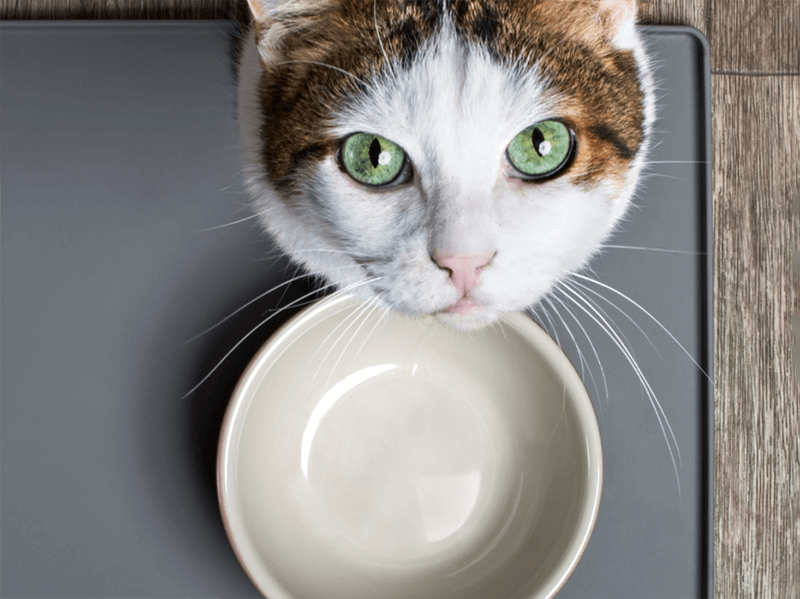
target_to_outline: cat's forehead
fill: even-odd
[[[269,141],[264,153],[266,168],[275,179],[286,180],[305,163],[332,155],[343,131],[334,127],[342,122],[332,118],[337,112],[353,114],[370,105],[378,121],[397,117],[397,126],[413,121],[403,111],[433,103],[442,110],[417,111],[416,127],[426,125],[424,118],[459,115],[457,101],[467,99],[467,114],[483,101],[486,120],[512,122],[517,114],[529,119],[537,113],[537,101],[545,112],[556,95],[561,98],[558,108],[587,143],[574,166],[587,181],[597,181],[612,172],[624,170],[642,142],[642,97],[633,52],[613,46],[596,11],[602,0],[322,0],[315,2],[288,0],[267,31],[260,33],[261,49],[266,65],[262,98]],[[464,69],[489,64],[494,67],[472,77],[462,77]],[[483,88],[454,94],[456,86],[477,83]],[[386,102],[378,109],[376,101],[382,83]],[[459,124],[451,118],[450,134],[457,138]],[[425,72],[425,65],[437,65],[435,73]],[[513,78],[526,84],[515,88]],[[416,139],[428,134],[421,128]],[[465,133],[469,119],[461,121]],[[533,123],[519,121],[520,128]],[[433,62],[434,55],[446,59]]]
[[[464,44],[450,31],[444,30],[434,44],[428,44],[409,67],[387,70],[371,81],[368,87],[332,115],[334,136],[343,138],[355,131],[369,132],[389,138],[404,148],[418,171],[457,176],[465,184],[484,185],[496,177],[504,150],[520,131],[538,121],[559,116],[559,94],[540,77],[536,68],[510,68],[499,65],[484,48]]]

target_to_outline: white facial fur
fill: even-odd
[[[639,149],[621,190],[613,185],[578,186],[565,176],[534,184],[510,176],[504,150],[519,132],[541,120],[558,117],[558,98],[533,69],[502,69],[482,49],[459,42],[449,27],[422,51],[410,69],[395,68],[369,84],[368,91],[345,110],[330,115],[333,133],[343,138],[356,131],[381,135],[401,146],[412,163],[413,179],[407,184],[378,190],[362,187],[341,170],[334,156],[323,160],[306,173],[303,202],[286,203],[265,177],[257,157],[261,146],[257,85],[262,69],[254,40],[246,45],[240,67],[239,115],[248,185],[263,226],[295,261],[342,289],[356,285],[351,292],[407,313],[435,313],[445,322],[461,328],[475,328],[493,320],[500,311],[522,310],[538,302],[560,279],[584,265],[626,212],[646,155],[646,146]],[[449,273],[430,258],[436,250],[449,254],[486,254],[494,256],[480,274],[480,283],[470,296],[480,308],[464,315],[445,311],[461,297],[449,278]],[[641,42],[632,26],[623,28],[616,41],[620,47],[634,48],[645,90],[645,128],[649,129],[653,116],[653,95]]]

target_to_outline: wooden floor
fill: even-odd
[[[800,358],[800,348],[793,346],[792,317],[800,313],[800,285],[791,265],[800,261],[800,0],[650,0],[639,3],[642,23],[693,25],[708,37],[711,45],[713,126],[715,297],[715,430],[715,573],[717,598],[791,599],[800,597],[800,390],[792,366],[792,354]],[[234,0],[16,0],[0,0],[0,17],[9,18],[225,18]]]
[[[800,239],[800,5],[797,0],[707,0],[662,0],[643,5],[643,22],[692,25],[705,33],[711,44],[713,134],[715,294],[715,468],[715,561],[716,597],[723,599],[745,597],[786,599],[800,597],[800,390],[791,364],[792,344],[791,316],[798,313],[800,287],[791,270]]]

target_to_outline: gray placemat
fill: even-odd
[[[6,597],[258,597],[227,542],[217,508],[214,483],[216,440],[228,395],[250,357],[275,326],[264,326],[245,339],[192,395],[181,398],[262,319],[265,311],[310,291],[303,280],[260,299],[197,338],[193,338],[293,273],[255,226],[239,177],[233,77],[228,52],[230,24],[209,22],[134,23],[2,23],[0,42],[1,286],[0,468],[2,524],[0,594]],[[564,307],[552,302],[571,329],[554,330],[577,366],[581,361],[571,335],[587,361],[585,379],[596,406],[605,450],[605,484],[597,526],[584,557],[558,597],[669,598],[706,596],[711,586],[709,383],[668,334],[637,308],[606,288],[587,282],[636,321],[636,326],[602,298],[589,294],[624,333],[672,428],[682,461],[675,469],[658,418],[624,356],[586,315],[570,306],[594,343],[594,350]],[[609,248],[590,275],[626,294],[656,317],[707,371],[711,370],[708,164],[708,150],[707,51],[697,34],[685,29],[652,28],[646,35],[656,60],[659,89],[659,143],[635,210],[611,244],[672,250],[686,253]]]

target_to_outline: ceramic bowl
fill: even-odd
[[[296,315],[259,350],[239,382],[226,413],[218,453],[218,493],[226,531],[239,560],[260,592],[270,599],[526,599],[552,597],[570,575],[589,539],[599,505],[602,474],[601,442],[594,411],[583,384],[568,359],[542,329],[523,314],[506,315],[496,324],[469,333],[448,328],[429,317],[410,317],[372,309],[353,298],[341,296],[320,301]]]

